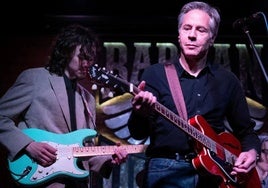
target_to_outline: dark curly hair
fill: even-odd
[[[54,73],[62,77],[65,68],[72,58],[76,47],[81,44],[81,47],[79,57],[83,59],[96,61],[97,55],[99,51],[99,42],[98,38],[93,31],[86,27],[76,24],[63,28],[56,38],[53,45],[52,50],[48,63],[45,67],[49,72]]]

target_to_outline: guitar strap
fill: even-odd
[[[170,63],[167,63],[164,65],[167,79],[169,84],[169,88],[170,88],[172,94],[173,100],[175,104],[180,117],[187,121],[188,119],[186,108],[182,91],[177,72],[175,67],[174,64]]]

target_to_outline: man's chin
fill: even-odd
[[[197,58],[199,56],[196,54],[190,53],[192,54],[188,53],[190,54],[185,54],[185,56],[187,59],[191,58],[189,59]]]
[[[194,50],[192,50],[186,49],[188,50],[184,50],[185,57],[186,56],[197,56],[198,54],[198,52]]]
[[[87,75],[86,73],[82,73],[77,75],[77,79],[82,80],[80,79],[84,79],[88,76]]]
[[[184,56],[189,59],[202,59],[203,58],[205,54],[199,53],[185,53]]]

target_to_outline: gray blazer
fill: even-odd
[[[54,74],[50,74],[45,68],[34,68],[23,71],[18,77],[16,81],[0,100],[0,142],[7,150],[9,159],[11,160],[27,145],[33,140],[23,133],[20,129],[29,128],[37,128],[56,133],[66,133],[70,132],[70,119],[68,101],[66,89],[63,77],[58,76]],[[83,128],[94,128],[94,123],[96,118],[95,103],[94,97],[84,88],[78,83],[75,96],[76,104],[76,109],[77,125],[78,129]],[[86,169],[90,168],[92,170],[98,172],[105,161],[111,158],[108,156],[104,156],[102,157],[92,157],[89,161],[89,165]]]

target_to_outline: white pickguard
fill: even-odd
[[[52,142],[46,142],[57,149],[57,158],[56,162],[51,165],[47,167],[44,167],[40,165],[38,165],[37,169],[30,179],[32,181],[40,180],[44,178],[47,178],[52,175],[54,176],[58,174],[58,173],[62,174],[71,175],[69,174],[76,175],[81,175],[87,173],[86,171],[83,171],[76,167],[75,161],[73,155],[73,147],[78,147],[79,145],[80,144],[64,145],[59,144]]]

